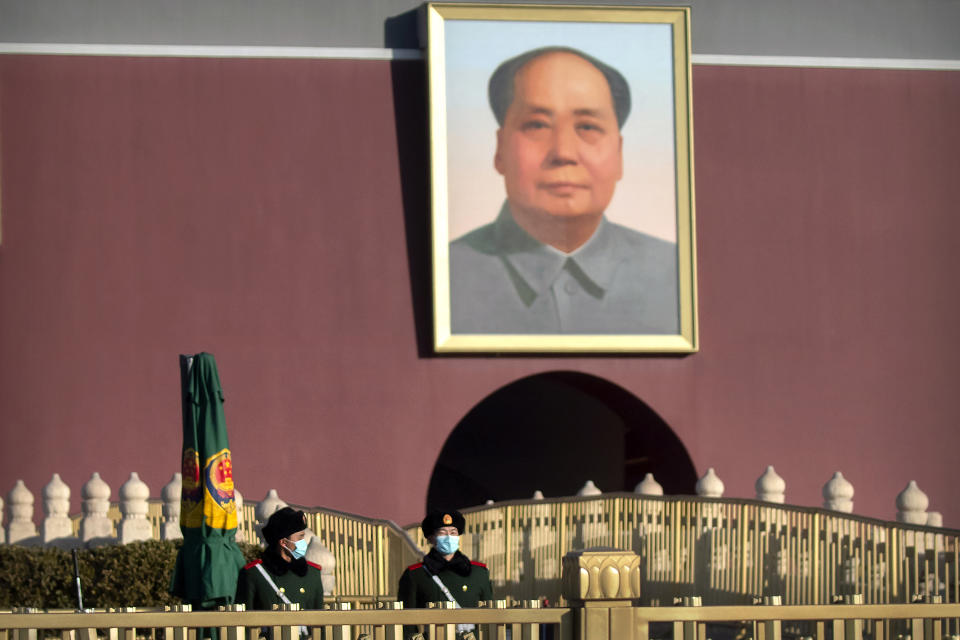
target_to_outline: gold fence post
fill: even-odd
[[[504,580],[506,588],[510,589],[510,581],[513,575],[511,564],[512,554],[512,545],[513,537],[511,527],[512,508],[508,505],[503,508],[504,551]]]
[[[812,598],[810,604],[821,604],[821,596],[822,589],[820,584],[822,567],[820,538],[822,525],[819,513],[813,512],[811,520],[811,524],[809,533],[810,539],[810,566],[812,589]]]
[[[186,627],[165,627],[163,634],[164,640],[187,640],[188,631]],[[163,611],[171,611],[183,613],[192,611],[192,605],[188,604],[183,604],[179,605],[174,605],[170,607],[165,606]],[[96,630],[92,630],[93,632],[91,640],[97,640]]]
[[[942,620],[933,618],[926,618],[924,626],[924,636],[925,640],[942,640],[943,634],[943,629]],[[932,604],[942,604],[943,600],[942,596],[938,595],[931,595],[925,600]]]
[[[275,635],[273,636],[275,640],[279,637],[282,640],[299,640],[300,633],[298,626],[286,625],[281,627],[279,636]],[[299,611],[299,604],[295,603],[287,604],[285,603],[277,606],[280,611]]]
[[[913,618],[911,621],[911,634],[912,640],[925,640],[924,630],[924,618]]]
[[[845,636],[846,640],[863,640],[863,634],[864,622],[861,618],[854,620],[845,620]],[[859,605],[864,604],[864,598],[862,594],[852,594],[844,596],[844,604]]]
[[[159,637],[165,640],[174,640],[173,635],[173,627],[165,627],[157,631],[160,631]],[[163,611],[166,612],[174,611],[174,607],[168,605],[163,606]],[[94,632],[93,640],[96,640],[96,633]],[[82,640],[90,640],[85,638]]]
[[[328,640],[353,640],[351,625],[334,625],[332,628],[332,634],[327,635]],[[348,602],[337,602],[332,604],[331,610],[347,611],[351,610],[351,604]]]
[[[119,631],[116,627],[106,628],[106,640],[119,640]],[[116,613],[119,609],[107,607],[106,610],[107,613]]]
[[[435,626],[435,635],[431,636],[437,638],[437,640],[455,640],[456,636],[456,624],[444,624]],[[434,608],[451,610],[456,608],[454,603],[445,600],[429,604]],[[428,632],[430,628],[428,624]]]
[[[76,629],[76,640],[97,640],[97,634],[96,629],[92,628],[87,628],[83,629]]]
[[[674,622],[674,640],[705,640],[705,624],[694,621],[688,621],[684,622]],[[680,604],[686,607],[698,607],[702,606],[702,598],[699,596],[682,597]]]
[[[557,545],[556,549],[558,554],[557,559],[558,563],[562,566],[564,549],[568,546],[567,538],[568,522],[567,524],[568,512],[568,506],[566,502],[562,502],[558,504],[559,510],[557,521],[558,528],[557,533]]]
[[[564,557],[561,584],[563,595],[575,612],[574,629],[574,640],[640,640],[642,626],[634,621],[634,607],[640,596],[640,557],[633,551],[608,550],[602,551],[581,550],[568,552]]]
[[[523,625],[521,636],[520,635],[521,640],[539,640],[540,636],[540,625],[537,623],[527,623]],[[530,600],[526,600],[522,602],[522,608],[527,609],[537,609],[541,608],[541,601],[534,599]]]
[[[245,630],[243,626],[230,626],[228,627],[222,627],[223,633],[223,637],[227,640],[244,640],[245,636]],[[230,604],[232,605],[219,606],[217,610],[227,612],[241,612],[246,610],[245,604]]]
[[[758,626],[758,640],[781,640],[782,624],[782,620],[767,620]],[[775,596],[767,596],[763,598],[762,602],[764,606],[782,606],[782,597],[777,595]]]
[[[383,627],[377,626],[374,631],[374,636],[375,640],[402,640],[403,633],[402,629],[402,625],[384,625]],[[403,603],[399,601],[381,601],[377,603],[377,608],[391,610],[403,610]]]
[[[385,561],[389,548],[386,538],[386,526],[381,524],[376,526],[375,548],[377,568],[376,575],[377,579],[376,592],[377,596],[384,595],[388,593],[386,585],[386,568],[387,564]]]
[[[832,622],[833,632],[833,640],[846,640],[845,635],[845,625],[843,620],[834,619]],[[915,637],[914,636],[913,640],[922,640]]]
[[[888,589],[887,602],[893,603],[899,601],[901,588],[899,571],[901,560],[901,546],[897,528],[891,525],[887,530],[887,552],[886,556],[887,568],[886,575],[888,583]],[[905,585],[903,591],[906,593]]]
[[[136,640],[136,628],[122,628],[122,636],[123,640]],[[136,607],[125,607],[115,610],[123,613],[132,613],[136,612]]]
[[[16,629],[13,634],[14,640],[37,640],[37,629]],[[12,613],[27,614],[38,613],[39,610],[31,607],[22,607],[24,608],[14,609]]]
[[[505,624],[490,623],[481,625],[481,636],[483,640],[506,640],[507,636],[507,630]],[[491,600],[481,603],[485,608],[507,609],[507,602],[504,598],[500,600]]]

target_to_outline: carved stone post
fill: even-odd
[[[707,497],[722,497],[725,487],[723,482],[717,475],[713,467],[707,469],[707,471],[698,481],[696,485],[696,491],[697,495]]]
[[[640,596],[640,558],[635,552],[614,550],[604,551],[581,550],[569,552],[563,559],[562,590],[564,596],[575,611],[575,637],[597,640],[641,640],[641,629],[635,618],[634,608]]]
[[[269,518],[273,513],[281,508],[288,506],[284,501],[279,498],[276,489],[270,489],[267,493],[263,500],[260,501],[255,509],[255,513],[257,520],[257,533],[262,542],[266,542],[262,535],[262,528],[267,522]]]
[[[170,482],[161,489],[162,509],[164,520],[161,529],[161,540],[174,540],[183,538],[180,526],[180,522],[182,483],[182,473],[176,472],[172,477]]]
[[[786,482],[775,471],[771,464],[757,480],[755,486],[757,500],[782,504],[785,502],[785,494]]]
[[[824,500],[824,508],[838,511],[846,513],[852,513],[853,509],[853,503],[854,489],[852,484],[844,477],[840,471],[836,471],[832,477],[824,486],[822,492]]]
[[[898,511],[896,521],[910,524],[925,525],[928,519],[927,510],[929,503],[929,499],[925,493],[919,489],[915,480],[911,480],[903,491],[897,496],[896,503]]]
[[[652,473],[647,473],[641,482],[636,485],[634,489],[634,492],[641,495],[656,496],[660,496],[664,495],[663,487],[656,481]]]
[[[587,480],[583,487],[577,492],[576,496],[598,496],[602,494],[602,492],[595,484],[592,480]]]
[[[81,520],[79,533],[81,541],[85,544],[96,544],[106,542],[114,537],[113,524],[108,516],[109,504],[111,489],[95,471],[85,485],[81,488],[83,520]]]
[[[120,504],[120,510],[123,516],[119,526],[119,538],[121,544],[152,539],[153,535],[152,524],[147,520],[149,491],[148,486],[140,480],[137,472],[132,472],[127,482],[122,485],[119,492]]]
[[[7,499],[10,518],[7,534],[7,540],[10,545],[26,541],[37,536],[36,526],[33,521],[34,507],[34,497],[22,480],[17,480],[13,489],[9,492]]]
[[[240,543],[247,542],[244,530],[244,502],[242,494],[234,487],[234,497],[237,520],[237,529],[235,535],[235,542]]]
[[[72,546],[70,543],[73,536],[72,524],[69,518],[69,500],[71,492],[69,487],[64,483],[58,474],[54,473],[50,482],[44,487],[43,492],[45,518],[41,527],[41,537],[43,544],[50,544],[57,540],[57,546]]]
[[[335,557],[332,553],[311,530],[306,555],[306,559],[321,566],[321,580],[324,590],[324,596],[331,596],[335,590],[336,582],[334,570],[336,563]]]

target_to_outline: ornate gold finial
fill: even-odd
[[[634,551],[624,551],[612,550],[586,550],[569,552],[563,559],[562,590],[564,596],[568,601],[599,600],[632,600],[640,597],[640,558]]]

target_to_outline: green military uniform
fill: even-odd
[[[430,575],[437,575],[460,606],[466,608],[477,607],[481,601],[494,599],[487,566],[482,563],[472,562],[464,555],[458,551],[448,563],[436,549],[432,549],[425,557],[423,562],[412,565],[405,570],[400,579],[398,589],[398,599],[403,601],[404,608],[426,608],[430,602],[446,602],[448,599]]]
[[[434,510],[425,517],[421,524],[421,530],[434,546],[421,562],[408,567],[401,576],[398,587],[398,600],[402,601],[405,609],[427,607],[430,602],[450,602],[451,596],[460,608],[476,608],[481,601],[494,599],[487,566],[482,563],[472,561],[458,550],[459,537],[465,530],[465,520],[462,514],[454,510],[448,511]],[[457,638],[473,638],[474,624],[457,624]],[[404,638],[412,638],[419,635],[414,625],[404,625]],[[438,584],[434,577],[438,578],[444,587]]]
[[[248,610],[271,610],[274,605],[283,604],[283,600],[269,584],[257,567],[262,566],[276,585],[291,603],[298,603],[301,609],[323,609],[323,590],[320,565],[301,559],[287,562],[272,550],[266,550],[261,559],[246,565],[240,574],[237,587],[236,602],[245,604]]]

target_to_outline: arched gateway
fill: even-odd
[[[478,403],[457,425],[445,443],[434,466],[427,497],[427,508],[463,508],[484,503],[487,499],[500,500],[528,498],[538,489],[546,496],[574,495],[590,479],[604,491],[632,491],[649,471],[669,494],[693,494],[697,477],[695,469],[685,447],[667,423],[639,398],[607,380],[579,372],[557,371],[528,376],[500,388]]]

